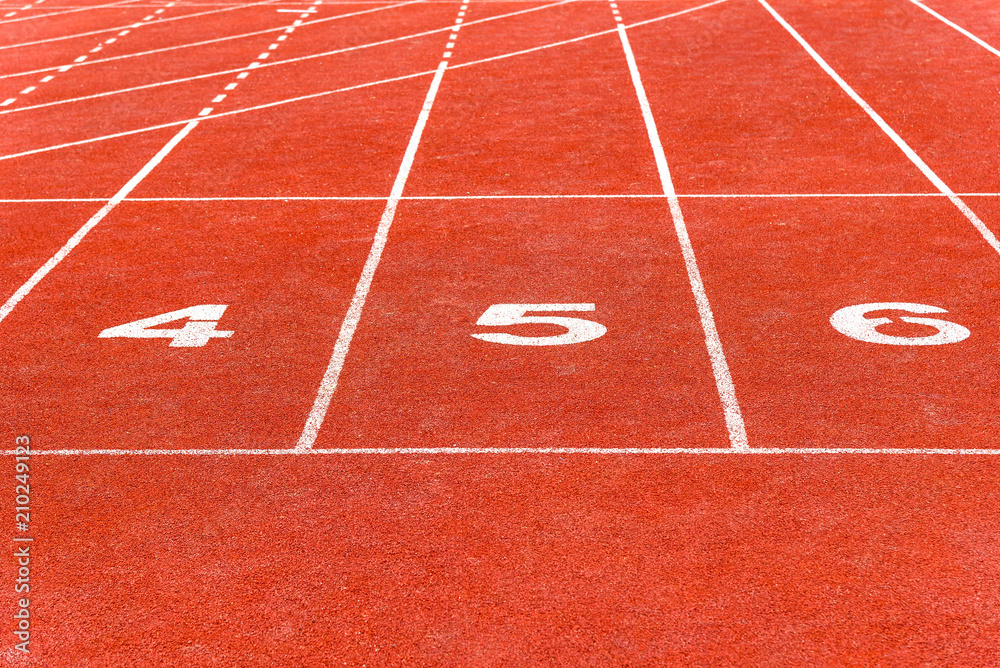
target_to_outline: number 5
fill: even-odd
[[[926,325],[936,328],[938,332],[931,336],[913,337],[890,336],[877,331],[875,327],[892,322],[890,318],[875,318],[869,319],[864,317],[868,312],[880,310],[898,310],[913,313],[948,313],[945,309],[933,306],[911,303],[873,303],[845,307],[835,312],[830,319],[831,325],[845,336],[864,342],[892,345],[939,345],[959,342],[969,337],[972,332],[961,325],[941,319],[900,316],[901,321]]]
[[[599,338],[607,332],[606,328],[599,323],[579,318],[551,316],[524,316],[528,312],[595,311],[595,304],[496,304],[489,307],[475,324],[482,326],[506,326],[531,323],[552,324],[564,327],[569,331],[562,334],[537,337],[522,336],[506,333],[471,334],[475,338],[489,342],[514,345],[544,346],[549,345],[562,345],[585,342]]]

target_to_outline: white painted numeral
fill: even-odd
[[[226,309],[227,305],[199,305],[108,328],[99,333],[99,338],[113,338],[117,337],[134,338],[171,338],[170,347],[200,347],[206,345],[211,338],[227,338],[233,335],[233,331],[218,331],[214,329]],[[182,319],[189,320],[181,329],[150,329],[153,327]]]
[[[868,312],[879,310],[898,310],[913,313],[948,313],[945,309],[928,305],[909,303],[872,303],[852,306],[840,309],[831,316],[830,321],[833,327],[843,334],[854,339],[865,342],[890,345],[939,345],[959,342],[969,337],[971,333],[968,329],[956,323],[935,318],[927,318],[900,316],[901,321],[926,325],[936,328],[938,332],[931,336],[913,337],[890,336],[877,331],[875,327],[892,322],[891,318],[864,318]]]
[[[595,311],[595,304],[496,304],[489,307],[479,319],[476,324],[480,326],[506,326],[531,323],[552,324],[564,327],[569,331],[561,334],[537,337],[522,336],[506,333],[479,333],[470,335],[484,341],[504,344],[538,346],[575,344],[597,339],[606,333],[606,328],[599,323],[579,318],[551,316],[525,316],[527,312]]]

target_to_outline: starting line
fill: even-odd
[[[182,449],[174,450],[152,449],[32,450],[31,456],[53,455],[58,456],[163,456],[178,455],[193,456],[290,455],[301,456],[324,455],[401,455],[530,454],[653,455],[830,455],[842,454],[863,455],[1000,455],[1000,449],[922,448],[752,448],[741,450],[730,448],[535,448],[528,447],[486,448],[451,447],[427,448],[408,448],[269,449]],[[6,456],[25,455],[12,450],[4,451]]]

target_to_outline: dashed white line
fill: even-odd
[[[124,28],[138,28],[142,26],[141,21],[125,26],[118,26],[80,33],[0,46],[0,50],[4,50],[60,41],[75,39],[88,36],[97,35],[120,30]],[[265,0],[258,2],[234,6],[202,12],[187,14],[180,16],[162,19],[157,23],[163,23],[194,18],[218,13],[234,11],[267,4],[272,4],[279,0]]]
[[[418,72],[290,98],[221,113],[204,119],[208,120],[242,114],[347,92],[433,75],[435,70]],[[0,156],[1,161],[102,141],[109,140],[181,125],[193,119],[184,119],[96,137],[39,148]],[[538,51],[614,33],[615,28],[562,41],[496,56],[450,65],[450,69],[457,69],[519,56]],[[686,14],[701,9],[727,2],[729,0],[714,0],[706,4],[636,23],[628,27],[644,25]],[[255,62],[249,64],[246,69],[253,69],[261,67],[261,63]],[[0,112],[6,114],[29,109],[33,107]],[[296,58],[269,64],[279,65],[291,62]],[[237,79],[245,78],[246,72],[241,72]],[[517,13],[538,10],[537,7]],[[573,0],[563,0],[559,5]],[[236,72],[231,70],[224,73]],[[545,5],[549,7],[557,5]]]

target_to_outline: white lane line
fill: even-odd
[[[504,200],[615,199],[666,199],[667,195],[655,193],[651,194],[534,194],[512,195],[404,195],[400,200],[427,201]],[[287,201],[385,201],[389,196],[289,196],[259,196],[127,197],[124,201],[132,202],[194,202]],[[815,198],[939,198],[946,197],[941,193],[865,193],[843,194],[813,193],[735,194],[675,194],[678,199],[782,199]],[[93,202],[106,201],[106,198],[0,198],[0,203]],[[1000,192],[967,192],[958,194],[963,197],[983,197],[1000,198]]]
[[[341,326],[331,359],[322,379],[316,398],[295,450],[307,450],[312,448],[323,422],[339,380],[353,336],[359,323],[369,290],[388,238],[388,234],[425,126],[441,81],[447,66],[447,61],[442,61],[436,71],[419,115],[376,232],[373,244],[364,266],[349,307]]]
[[[799,33],[764,0],[758,0],[759,4],[765,8],[772,16],[804,49],[813,59],[864,111],[883,131],[938,190],[946,196],[973,225],[996,253],[1000,254],[1000,242],[993,233],[966,204],[923,160],[853,88],[827,63]]]
[[[122,30],[124,28],[137,28],[142,26],[141,22],[86,32],[32,41],[0,46],[0,50],[4,50],[73,39]],[[158,20],[158,24],[232,11],[263,5],[272,4],[280,0],[263,0],[262,2],[258,2],[227,7],[208,11],[189,14]]]
[[[915,0],[908,0],[913,4],[962,34],[990,52],[994,55],[1000,57],[1000,51],[967,30],[956,24],[932,9]]]
[[[618,24],[617,29],[639,103],[664,193],[667,198],[676,233],[680,244],[687,273],[705,336],[705,341],[723,410],[732,448],[739,451],[747,451],[749,447],[745,426],[737,399],[735,389],[707,295],[700,274],[678,199],[676,195],[659,135],[624,26]]]
[[[373,243],[340,329],[329,364],[321,381],[315,400],[295,449],[306,450],[311,449],[317,437],[336,389],[353,337],[361,318],[365,303],[383,252],[386,246],[389,232],[425,127],[448,63],[447,56],[440,63],[436,70],[410,138],[374,237]]]
[[[239,71],[243,68],[237,68],[126,88],[20,108],[16,111],[21,111],[75,102],[181,83],[230,74]],[[291,64],[389,44],[423,37],[450,30],[452,28],[441,28],[379,41],[268,63],[262,66],[271,67]],[[580,0],[560,0],[559,2],[491,17],[467,24],[469,26],[479,23],[497,20],[553,7]],[[161,49],[94,60],[87,64],[97,64],[160,52],[183,47],[168,47]],[[391,9],[417,3],[408,2],[385,7],[342,14],[322,21],[352,17],[386,9]],[[46,72],[54,68],[43,68],[14,74],[0,75],[0,79]],[[190,44],[185,46],[196,46],[220,41],[220,39]],[[278,28],[261,32],[273,32],[282,28]],[[321,21],[314,21],[306,25],[313,25]],[[715,0],[720,3],[726,0]]]
[[[85,236],[98,224],[150,173],[198,123],[193,120],[171,138],[138,173],[134,176],[79,230],[75,233],[59,251],[52,257],[0,307],[0,322],[2,322],[33,288],[77,246],[81,243]]]
[[[746,451],[738,451],[732,448],[596,448],[562,447],[537,448],[529,447],[426,447],[362,448],[268,449],[76,449],[31,450],[33,456],[257,456],[381,455],[515,455],[530,454],[553,455],[747,455],[906,455],[929,456],[953,455],[976,456],[1000,456],[1000,449],[942,448],[927,449],[911,448],[753,448]],[[2,453],[8,457],[23,454],[8,449]]]
[[[435,70],[418,72],[295,97],[245,108],[233,110],[207,117],[201,120],[211,120],[270,108],[396,82],[433,75]],[[102,141],[109,140],[181,125],[194,119],[185,119],[166,123],[35,149],[0,156],[1,161]],[[616,33],[615,28],[604,31],[528,49],[449,66],[449,69],[457,69],[519,56],[529,53],[601,36]],[[649,24],[722,3],[729,0],[716,0],[697,7],[633,24],[627,27],[632,27]],[[211,75],[234,73],[241,70],[228,70]],[[260,67],[261,63],[251,63],[246,69]],[[292,61],[279,61],[265,66],[283,64]],[[0,114],[12,113],[18,109],[7,111],[0,111]],[[245,78],[245,71],[236,78]],[[565,0],[559,4],[577,0]],[[548,5],[542,8],[550,7],[556,5]],[[534,11],[538,8],[523,11]]]
[[[159,48],[95,60],[93,64],[104,63],[190,48],[247,38],[280,31],[291,32],[294,28],[279,27],[266,29],[245,33]],[[350,12],[305,23],[303,27],[393,9],[414,4],[420,4],[423,0],[411,0],[385,6]],[[55,67],[49,67],[0,75],[0,79],[10,78],[49,71]],[[118,34],[122,36],[130,31],[126,30]],[[175,19],[163,19],[161,23],[170,20]]]

